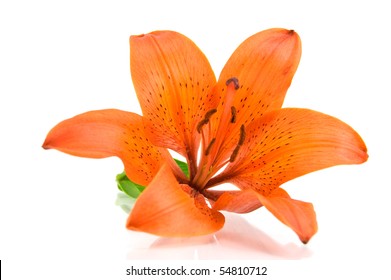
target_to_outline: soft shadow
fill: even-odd
[[[142,248],[135,248],[130,251],[127,256],[128,259],[225,259],[299,259],[311,256],[312,253],[307,246],[292,243],[288,244],[281,244],[263,232],[246,221],[244,218],[234,214],[227,214],[224,228],[218,232],[212,235],[198,237],[184,238],[158,238],[152,241],[149,246]]]

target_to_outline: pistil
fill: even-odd
[[[217,128],[212,131],[210,120],[217,111],[217,109],[213,109],[207,112],[202,120],[197,124],[197,132],[201,134],[202,138],[200,158],[198,165],[197,171],[191,183],[195,189],[202,190],[207,183],[209,179],[215,175],[218,170],[222,167],[221,160],[227,161],[223,164],[226,165],[230,160],[234,161],[241,145],[243,144],[245,135],[244,126],[241,126],[239,142],[228,162],[226,159],[220,159],[226,138],[227,133],[230,125],[236,123],[237,117],[237,113],[236,109],[233,105],[234,98],[234,94],[239,87],[239,83],[237,78],[232,78],[226,81],[227,90],[224,101],[218,109],[222,112],[218,121]]]

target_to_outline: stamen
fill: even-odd
[[[203,126],[209,123],[209,120],[211,116],[217,112],[217,109],[212,109],[208,111],[205,115],[204,119],[201,120],[197,125],[197,132],[200,133],[201,133],[201,130]]]
[[[226,86],[227,86],[232,82],[234,83],[235,89],[236,90],[240,89],[239,88],[239,83],[237,78],[235,77],[233,77],[231,78],[226,81]]]
[[[231,108],[231,115],[232,115],[231,119],[231,123],[235,123],[236,121],[236,109],[233,105]]]
[[[209,144],[206,150],[205,151],[205,156],[208,156],[210,153],[212,147],[216,140],[216,138],[213,138]]]
[[[232,154],[231,155],[230,160],[229,160],[231,163],[234,162],[238,154],[240,147],[240,145],[237,145],[234,150]]]
[[[243,125],[241,125],[240,130],[240,137],[238,143],[239,146],[243,145],[243,144],[245,140],[246,134],[245,130],[245,126]]]
[[[220,162],[225,159],[220,158],[224,149],[224,143],[227,139],[227,134],[229,130],[229,126],[233,123],[237,121],[237,116],[236,109],[233,105],[234,103],[235,93],[239,88],[239,80],[235,77],[230,77],[226,82],[226,89],[224,97],[223,102],[220,103],[218,108],[220,117],[218,125],[215,131],[216,135],[214,135],[216,138],[215,148],[211,150],[211,154],[212,162],[213,166],[219,166]]]
[[[208,123],[209,121],[209,119],[202,119],[197,125],[197,132],[200,133],[201,133],[202,127]]]
[[[241,147],[244,143],[246,135],[245,130],[245,126],[243,125],[241,125],[240,130],[240,135],[238,143],[233,152],[231,155],[230,160],[229,160],[231,163],[235,161],[236,158]]]
[[[217,109],[212,109],[208,111],[205,115],[204,119],[209,120],[211,116],[217,112]]]

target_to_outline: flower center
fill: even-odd
[[[238,79],[234,77],[227,80],[226,84],[227,88],[225,99],[219,110],[221,110],[220,119],[216,121],[216,128],[213,129],[211,122],[218,110],[216,109],[212,109],[207,112],[202,120],[197,124],[197,132],[201,134],[202,141],[197,170],[190,183],[192,187],[200,191],[204,189],[209,180],[220,170],[229,163],[235,161],[238,155],[240,149],[244,142],[246,135],[244,125],[241,125],[240,130],[239,139],[235,147],[230,156],[227,156],[227,149],[232,149],[232,145],[229,145],[230,137],[227,136],[228,132],[237,121],[237,110],[233,105],[234,95],[239,86]]]

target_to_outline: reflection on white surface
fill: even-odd
[[[128,253],[127,258],[130,259],[226,259],[299,259],[311,256],[311,252],[307,247],[294,244],[280,244],[269,236],[249,223],[243,218],[237,215],[226,215],[226,223],[222,230],[214,234],[200,237],[182,238],[162,238],[156,237],[142,233],[131,232],[133,244],[131,245],[132,249]]]

